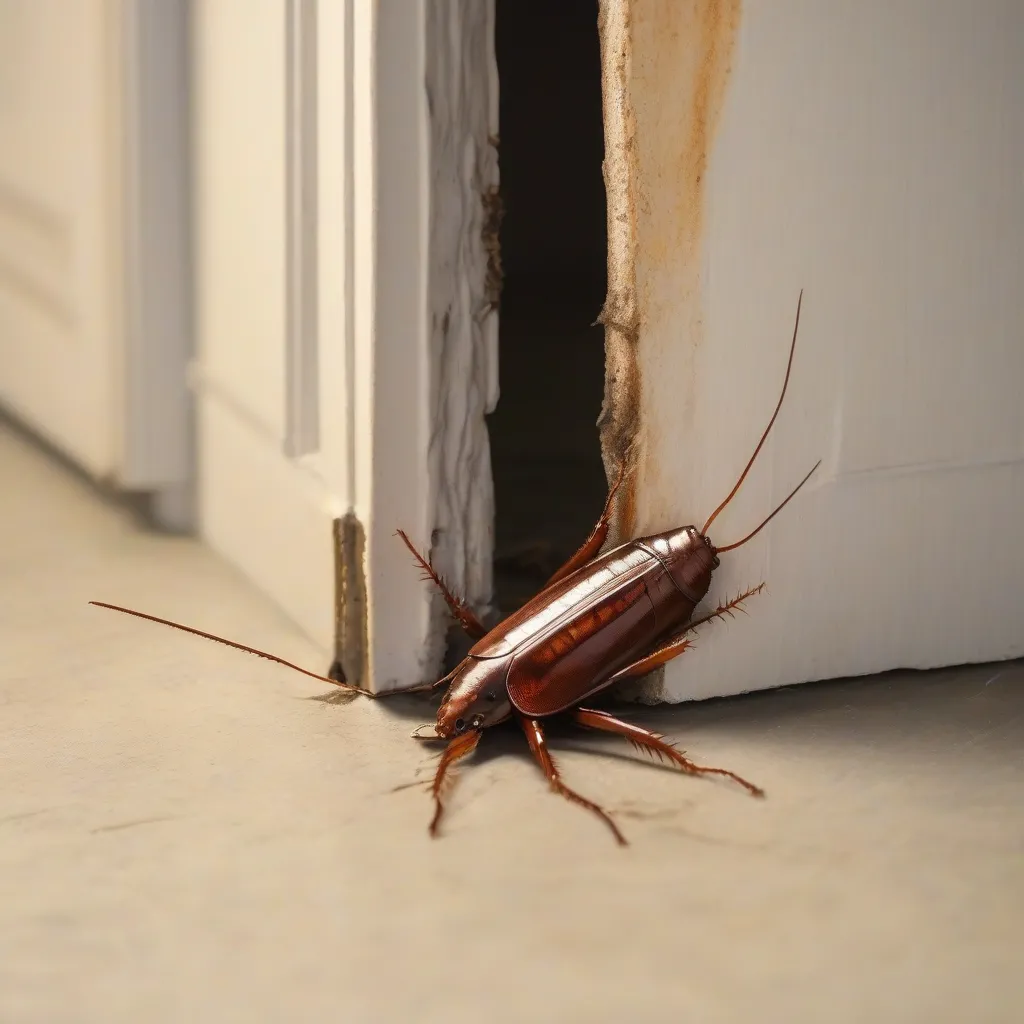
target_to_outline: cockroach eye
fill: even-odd
[[[455,729],[460,732],[464,729],[466,724],[464,719],[458,718],[455,723]]]
[[[496,701],[497,697],[494,692],[489,692],[484,696],[487,701],[492,703]]]

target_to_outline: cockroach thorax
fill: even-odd
[[[694,526],[687,526],[642,538],[637,543],[661,561],[668,571],[673,581],[680,591],[696,604],[705,596],[709,588],[713,572],[720,565],[715,546]]]

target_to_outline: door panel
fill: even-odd
[[[0,231],[0,402],[94,474],[104,477],[116,471],[120,401],[117,380],[121,333],[122,284],[119,207],[121,56],[117,5],[105,0],[41,0],[31,3],[1,0],[0,11]]]

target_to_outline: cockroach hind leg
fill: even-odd
[[[740,785],[754,797],[765,798],[765,790],[728,769],[698,765],[688,758],[672,744],[654,732],[618,719],[605,712],[582,708],[578,708],[572,715],[573,720],[584,728],[613,733],[626,739],[637,748],[661,760],[667,759],[689,775],[711,775],[728,778]]]

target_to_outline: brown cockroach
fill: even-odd
[[[599,520],[587,540],[528,603],[488,631],[401,531],[397,531],[428,579],[438,587],[455,619],[476,643],[452,672],[436,682],[378,694],[302,668],[279,657],[181,624],[105,602],[90,603],[184,630],[279,663],[357,694],[372,697],[447,689],[437,714],[432,738],[447,740],[431,785],[435,808],[429,829],[436,836],[443,811],[442,790],[451,766],[476,748],[483,730],[511,718],[518,720],[534,756],[555,791],[599,816],[622,845],[627,841],[607,811],[565,785],[547,745],[543,723],[552,716],[565,715],[584,728],[618,734],[650,754],[670,760],[687,774],[728,776],[756,797],[765,795],[760,788],[728,770],[695,764],[660,735],[581,704],[597,693],[623,681],[636,679],[685,652],[692,644],[686,636],[698,626],[730,614],[765,587],[763,582],[694,621],[692,614],[707,593],[721,553],[741,547],[760,532],[806,483],[821,461],[759,525],[739,541],[717,548],[707,536],[709,527],[738,492],[778,416],[788,387],[799,325],[801,292],[784,382],[775,411],[736,484],[699,531],[693,524],[636,539],[599,555],[609,529],[612,502],[626,472],[623,462]]]

